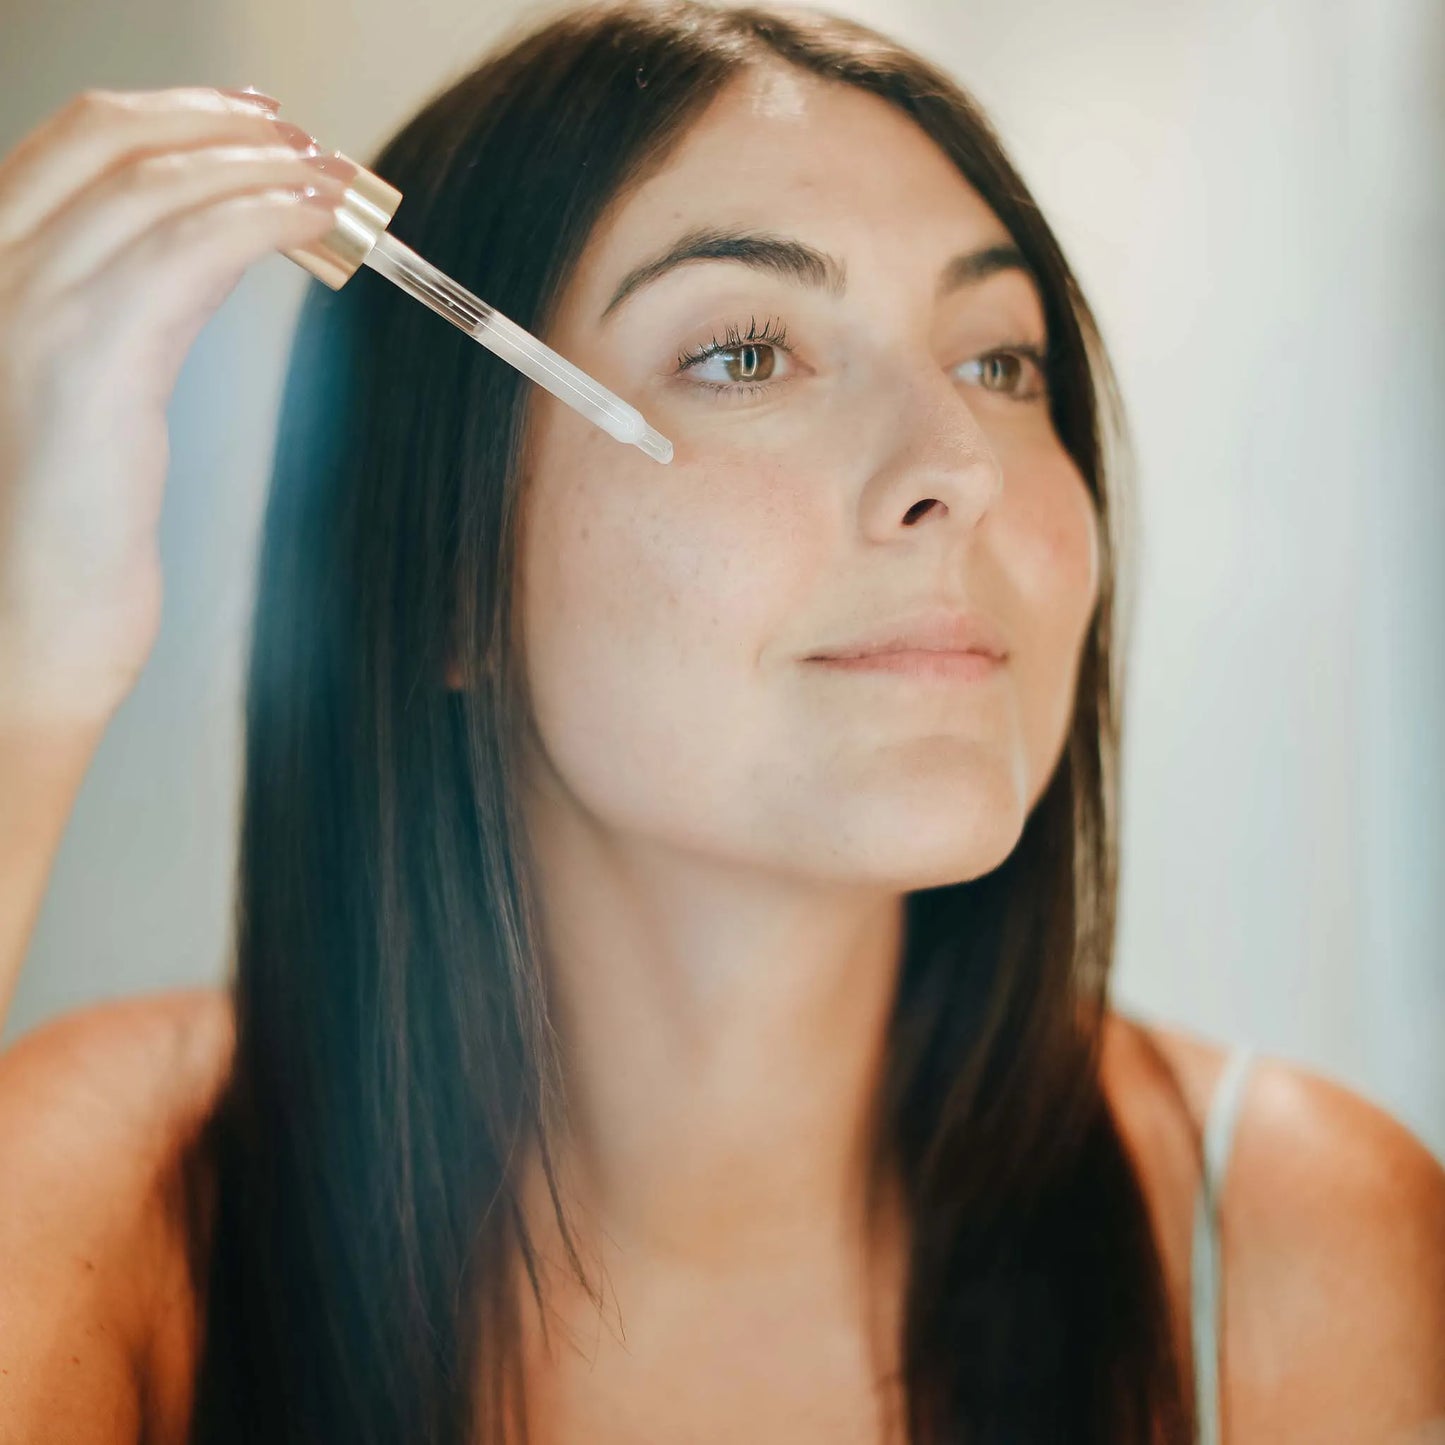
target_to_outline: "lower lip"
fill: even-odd
[[[808,659],[833,669],[861,672],[887,672],[911,676],[963,680],[982,680],[993,676],[1001,670],[1004,661],[989,654],[914,650],[901,650],[861,657]]]

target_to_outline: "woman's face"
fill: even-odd
[[[1045,345],[1042,305],[1026,274],[1013,268],[949,285],[952,258],[1010,242],[1007,231],[949,161],[903,116],[869,94],[780,67],[753,72],[720,97],[657,173],[619,203],[592,236],[546,340],[640,410],[676,447],[670,466],[617,442],[539,389],[533,391],[520,609],[537,752],[528,762],[529,805],[577,810],[605,833],[768,871],[901,891],[980,876],[1006,858],[1056,763],[1069,730],[1077,666],[1099,583],[1096,516],[1083,479],[1052,430],[1040,366],[1010,348]],[[1003,633],[1008,660],[982,681],[836,669],[809,657],[928,606],[985,614]],[[622,280],[700,228],[762,236],[828,254],[844,276],[717,259],[687,261],[644,280],[608,309]]]

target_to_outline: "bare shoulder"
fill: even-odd
[[[1246,1078],[1228,1161],[1220,1211],[1224,1280],[1222,1369],[1225,1418],[1239,1440],[1300,1438],[1327,1444],[1368,1440],[1385,1445],[1441,1445],[1445,1440],[1445,1169],[1420,1139],[1390,1112],[1338,1081],[1304,1066],[1260,1053]],[[1145,1131],[1168,1115],[1167,1093],[1185,1108],[1195,1147],[1230,1049],[1185,1030],[1120,1019],[1113,1048],[1132,1068],[1118,1073],[1135,1081],[1131,1109]],[[1176,1180],[1156,1184],[1177,1201],[1184,1198]],[[1156,1084],[1141,1085],[1153,1059]],[[1177,1216],[1174,1232],[1183,1234],[1186,1216]]]
[[[168,1397],[151,1368],[158,1354],[173,1354],[193,1319],[180,1193],[193,1187],[187,1151],[226,1076],[233,1041],[229,1000],[221,990],[176,990],[88,1006],[53,1019],[22,1036],[0,1056],[0,1342],[0,1436],[3,1440],[129,1442],[152,1437],[155,1413],[167,1414]]]

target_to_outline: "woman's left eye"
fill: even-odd
[[[957,370],[977,379],[984,390],[995,392],[1011,400],[1028,401],[1040,398],[1047,393],[1046,355],[1041,347],[1020,343],[997,349],[961,364]]]

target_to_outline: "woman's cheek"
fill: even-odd
[[[1005,475],[1022,479],[1004,492],[1011,499],[1013,558],[1016,575],[1032,606],[1076,643],[1088,623],[1098,591],[1101,564],[1099,520],[1095,504],[1081,473],[1068,456],[1055,446],[1052,456],[1038,456],[1009,469]]]
[[[1068,736],[1074,707],[1078,665],[1096,603],[1100,566],[1099,533],[1096,509],[1083,477],[1066,453],[1056,443],[1018,449],[1005,460],[1005,485],[994,520],[999,569],[1010,585],[1008,613],[1014,637],[1016,678],[1030,777],[1030,806],[1036,802],[1058,762]]]
[[[677,471],[668,479],[669,493],[664,513],[657,515],[648,543],[649,557],[635,559],[638,566],[656,574],[669,600],[692,612],[702,605],[724,624],[731,617],[744,627],[750,614],[767,610],[780,589],[793,591],[810,570],[808,555],[826,539],[818,480],[805,477],[774,455],[752,449]]]

